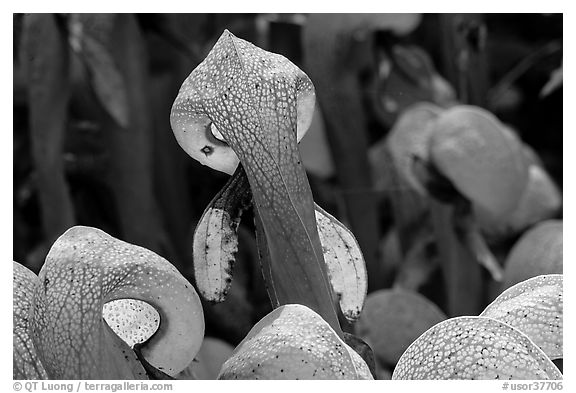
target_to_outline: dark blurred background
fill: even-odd
[[[151,249],[169,260],[192,281],[191,239],[196,223],[209,202],[228,178],[190,159],[177,144],[169,125],[170,108],[183,80],[202,60],[224,29],[265,49],[285,55],[308,74],[316,86],[319,111],[309,135],[301,142],[302,153],[316,202],[351,227],[361,246],[369,271],[370,291],[393,286],[400,268],[387,257],[386,234],[394,225],[386,190],[377,187],[375,179],[384,168],[375,168],[369,152],[385,137],[404,108],[423,100],[447,107],[457,102],[483,106],[512,128],[525,143],[532,147],[557,185],[562,188],[562,14],[411,15],[187,14],[122,14],[118,15],[14,14],[14,118],[13,259],[38,272],[53,241],[73,224],[97,227],[118,238]],[[240,248],[234,282],[228,301],[219,305],[206,305],[207,335],[216,335],[235,345],[270,308],[261,282],[251,218],[247,212],[240,230]],[[421,269],[417,289],[445,309],[439,274],[433,269]]]

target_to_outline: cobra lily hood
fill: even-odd
[[[306,74],[283,56],[265,51],[225,30],[205,59],[185,80],[173,105],[171,115],[172,129],[181,147],[194,159],[213,168],[234,175],[207,208],[196,229],[194,241],[195,276],[201,294],[209,300],[222,302],[230,285],[232,266],[237,245],[236,229],[242,211],[251,203],[254,207],[258,244],[262,254],[263,272],[273,306],[291,303],[304,304],[320,314],[341,335],[335,307],[335,296],[331,293],[342,294],[343,288],[352,288],[340,303],[346,317],[353,319],[358,316],[366,291],[366,274],[364,262],[355,239],[341,223],[314,205],[310,188],[298,151],[298,143],[310,126],[315,104],[314,86]],[[336,234],[346,232],[345,240],[339,237],[340,250],[354,250],[346,258],[338,251],[333,265],[325,261],[324,244],[335,236],[318,233],[325,229]],[[351,287],[342,277],[343,272],[350,273],[351,266],[355,272]],[[316,224],[320,214],[323,225]]]
[[[77,226],[68,230],[54,243],[38,276],[24,273],[23,267],[15,265],[14,282],[15,299],[25,299],[23,288],[28,287],[27,300],[14,305],[14,341],[15,375],[27,378],[43,378],[42,367],[49,379],[147,379],[145,370],[131,347],[137,343],[142,343],[140,349],[145,361],[166,374],[173,376],[183,370],[192,360],[200,348],[204,333],[203,313],[199,299],[192,285],[167,261],[149,250],[120,241],[95,228]],[[126,323],[131,314],[125,311],[137,312],[143,303],[154,308],[154,312],[145,312],[139,316],[142,320],[153,319],[147,324]],[[147,338],[141,332],[147,331]],[[27,324],[26,334],[22,333]]]
[[[243,40],[239,39],[226,29],[207,57],[184,82],[173,105],[170,119],[172,128],[179,144],[187,154],[201,163],[214,169],[232,175],[239,162],[238,156],[228,139],[229,133],[221,133],[224,129],[232,127],[247,127],[260,128],[251,117],[255,115],[259,105],[276,104],[276,108],[268,106],[271,111],[281,110],[286,121],[290,115],[297,117],[296,132],[298,143],[308,130],[312,121],[315,104],[315,96],[314,87],[307,75],[283,56],[264,51]],[[286,84],[294,84],[295,97],[287,93],[274,93],[275,88],[281,87],[283,77]],[[251,102],[247,91],[260,92],[260,97],[268,102]],[[265,81],[276,81],[275,87]],[[253,56],[257,56],[259,61],[252,61]],[[289,114],[295,107],[296,113]],[[248,78],[242,78],[241,74],[245,74]],[[253,138],[254,144],[259,142]]]

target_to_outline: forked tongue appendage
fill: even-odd
[[[246,174],[240,164],[235,172],[221,190],[212,200],[205,210],[195,230],[193,240],[194,274],[198,290],[204,299],[214,302],[219,302],[224,300],[230,288],[232,279],[232,272],[238,248],[238,238],[237,231],[243,211],[250,206],[252,197]]]
[[[229,180],[213,199],[205,210],[195,230],[193,246],[194,256],[194,272],[198,290],[206,300],[216,302],[224,301],[231,284],[235,255],[238,249],[238,237],[237,230],[243,211],[252,206],[252,195],[248,179],[241,164]],[[351,322],[357,319],[365,299],[367,287],[366,269],[361,251],[352,233],[342,224],[319,206],[315,204],[315,217],[328,275],[334,295],[339,301],[340,308],[344,316]],[[262,221],[255,209],[255,220],[256,238],[262,272],[270,299],[274,308],[279,306],[272,275],[269,250]]]

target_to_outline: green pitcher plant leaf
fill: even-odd
[[[369,368],[359,355],[342,340],[325,320],[306,306],[291,303],[275,309],[256,324],[245,338],[235,349],[232,355],[222,366],[218,379],[372,379]]]
[[[17,262],[13,262],[13,379],[48,379],[47,374],[37,355],[29,333],[30,317],[29,313],[32,302],[35,287],[40,284],[38,277],[30,270]]]
[[[403,354],[394,370],[393,379],[443,379],[447,380],[458,379],[528,379],[532,380],[551,379],[562,379],[562,374],[540,348],[523,333],[505,322],[482,316],[467,316],[452,318],[435,325],[420,336]]]
[[[37,278],[31,277],[30,282],[37,281],[31,293],[28,329],[35,352],[49,379],[146,379],[147,375],[133,348],[137,346],[144,360],[162,373],[174,376],[189,364],[200,347],[204,332],[204,320],[200,301],[193,287],[169,262],[147,249],[118,240],[96,228],[76,226],[69,229],[54,243]],[[19,307],[26,306],[23,300]]]
[[[563,274],[552,274],[538,276],[524,281],[509,288],[497,297],[480,315],[505,322],[526,334],[537,345],[544,351],[549,358],[556,359],[563,357]]]
[[[299,154],[297,144],[311,124],[315,98],[314,87],[307,75],[283,56],[267,52],[235,36],[226,29],[204,60],[185,80],[172,108],[171,125],[179,145],[192,157],[204,164],[230,174],[236,169],[239,160],[246,173],[252,194],[257,226],[259,247],[266,244],[267,250],[261,251],[264,275],[267,279],[272,302],[279,304],[299,303],[308,306],[320,314],[341,337],[342,333],[338,321],[316,221],[314,205],[310,188]]]
[[[263,225],[262,220],[257,209],[254,209],[254,214],[255,234],[260,266],[262,273],[266,290],[271,303],[272,307],[276,308],[280,306],[280,301],[276,292],[276,288],[272,271],[271,255],[266,238]]]

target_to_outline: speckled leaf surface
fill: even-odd
[[[30,314],[30,309],[35,288],[40,282],[37,276],[30,270],[17,262],[13,262],[13,379],[47,379],[47,374],[36,353],[33,343],[29,334]]]
[[[366,300],[363,311],[355,327],[356,334],[365,340],[372,348],[377,358],[386,365],[394,365],[409,345],[428,329],[448,317],[433,303],[423,296],[415,292],[396,288],[394,289],[381,290],[370,293]]]
[[[559,274],[538,276],[519,283],[508,289],[496,298],[480,315],[496,319],[507,323],[524,333],[552,359],[563,358],[563,275]]]
[[[158,329],[160,322],[160,315],[154,308],[147,303],[142,301],[131,299],[117,299],[104,304],[102,313],[104,319],[110,328],[131,348],[138,344],[143,343],[149,339]]]
[[[194,274],[199,292],[206,300],[219,302],[224,300],[230,288],[235,260],[235,255],[238,249],[238,238],[234,227],[238,223],[224,210],[208,206],[196,228],[193,240]]]
[[[303,305],[286,305],[277,308],[257,323],[246,337],[236,348],[232,356],[224,363],[218,379],[372,379],[368,366],[355,351],[345,344],[328,324],[316,313]]]
[[[528,379],[532,380],[549,379],[562,379],[562,375],[549,358],[527,336],[506,323],[488,317],[456,317],[437,324],[420,336],[403,354],[394,370],[393,379],[462,379],[466,380],[477,379]]]
[[[271,271],[276,293],[281,304],[295,303],[304,304],[321,314],[336,331],[340,330],[336,314],[316,224],[311,190],[297,148],[298,133],[308,128],[312,115],[314,99],[314,86],[306,74],[284,57],[261,49],[225,30],[203,62],[184,81],[172,108],[171,122],[176,138],[190,156],[207,155],[202,146],[192,143],[198,134],[214,126],[237,155],[247,175],[254,200],[254,208],[258,211],[269,252],[271,267],[263,269]]]
[[[66,232],[54,243],[39,274],[40,284],[36,287],[34,295],[32,327],[32,339],[50,378],[61,379],[131,379],[144,377],[135,364],[136,360],[129,346],[116,336],[101,317],[104,304],[113,300],[130,298],[146,302],[155,308],[160,316],[160,326],[156,333],[142,348],[142,352],[147,361],[160,370],[173,376],[188,365],[198,350],[204,333],[204,323],[202,310],[199,299],[192,285],[167,261],[151,251],[116,239],[98,229],[87,227],[73,227]]]
[[[238,236],[237,231],[242,212],[251,202],[251,195],[248,181],[241,165],[221,190],[213,199],[205,210],[195,230],[193,241],[194,275],[198,290],[204,299],[211,301],[220,302],[224,300],[230,288],[238,244]]]
[[[363,256],[357,241],[351,231],[339,221],[317,205],[315,205],[315,212],[319,235],[332,288],[338,298],[340,307],[343,314],[350,322],[358,318],[362,309],[367,292],[367,272]]]

